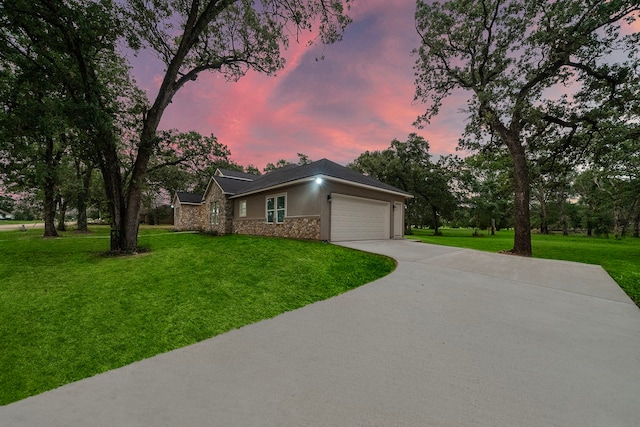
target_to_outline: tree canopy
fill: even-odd
[[[302,32],[317,31],[319,42],[332,43],[340,40],[344,29],[351,21],[347,14],[351,0],[334,1],[314,0],[295,1],[283,0],[265,0],[257,4],[252,0],[166,1],[128,0],[123,3],[122,13],[128,24],[128,40],[131,48],[151,50],[164,64],[165,70],[159,89],[149,108],[144,112],[135,161],[122,206],[122,213],[116,212],[120,219],[113,229],[112,246],[122,250],[133,250],[137,245],[138,217],[142,191],[151,156],[157,144],[157,129],[165,110],[177,92],[187,83],[197,79],[200,73],[207,71],[221,72],[228,80],[235,81],[251,70],[271,75],[285,66],[282,50],[287,48],[292,34],[295,38]],[[109,171],[115,177],[116,171]]]
[[[394,186],[416,196],[407,201],[406,222],[406,232],[411,233],[411,224],[422,225],[427,222],[432,226],[437,234],[441,218],[451,218],[457,206],[457,200],[452,187],[452,173],[449,163],[450,158],[442,158],[434,162],[429,151],[429,143],[422,137],[412,132],[404,142],[395,139],[391,142],[390,147],[382,151],[364,152],[352,163],[348,165],[352,169]]]
[[[531,256],[530,215],[530,154],[545,150],[555,155],[569,156],[586,149],[593,135],[602,130],[598,125],[603,119],[602,113],[619,114],[620,110],[629,111],[629,105],[634,102],[626,89],[630,83],[637,84],[638,34],[622,36],[619,25],[633,21],[640,6],[635,0],[561,0],[553,2],[530,0],[452,0],[443,2],[417,1],[416,26],[422,43],[416,50],[416,99],[427,104],[426,111],[418,120],[418,124],[425,124],[442,109],[444,99],[457,90],[469,91],[468,109],[469,119],[463,146],[476,149],[487,144],[505,146],[509,151],[513,164],[515,232],[513,253]]]
[[[223,148],[215,144],[215,139],[170,136],[173,146],[166,146],[167,136],[159,133],[158,128],[165,110],[180,89],[206,71],[221,72],[229,81],[235,81],[251,70],[272,75],[285,66],[283,53],[292,39],[298,41],[303,33],[313,35],[312,42],[331,43],[340,40],[344,29],[351,21],[347,14],[351,0],[265,0],[258,3],[248,0],[174,1],[124,0],[118,3],[108,0],[8,0],[0,5],[0,62],[2,104],[3,144],[0,148],[3,167],[18,159],[36,159],[31,153],[42,152],[34,163],[47,166],[40,186],[48,188],[46,201],[54,200],[53,190],[56,186],[56,168],[62,153],[71,153],[95,164],[102,174],[111,222],[111,250],[116,251],[134,251],[137,246],[138,221],[143,192],[148,184],[149,174],[165,163],[176,163],[186,153],[192,158],[207,148],[213,156],[225,156]],[[118,52],[126,45],[133,50],[148,50],[164,63],[163,77],[159,89],[149,103],[130,77],[127,63]],[[79,142],[73,151],[66,146],[74,141]]]
[[[58,170],[63,158],[73,152],[85,158],[89,153],[87,141],[93,139],[93,135],[109,134],[116,115],[116,94],[125,92],[120,84],[124,61],[113,51],[119,32],[112,13],[113,7],[109,1],[89,2],[51,0],[39,1],[7,0],[0,5],[0,61],[2,114],[0,118],[1,138],[5,146],[0,152],[4,166],[2,171],[5,179],[24,185],[44,189],[45,236],[56,236],[54,224],[56,188],[59,184]],[[17,180],[16,174],[23,177]]]

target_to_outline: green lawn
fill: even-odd
[[[108,228],[94,226],[92,234],[63,233],[63,238],[41,239],[42,230],[0,232],[0,404],[6,404],[55,387],[220,334],[341,293],[386,275],[396,267],[391,259],[318,242],[239,236],[214,237],[198,234],[182,234],[159,228],[148,228],[141,231],[139,243],[152,249],[149,253],[124,257],[110,257],[103,253],[108,247]]]
[[[559,234],[548,235],[532,234],[532,251],[534,257],[540,258],[566,260],[601,265],[629,296],[640,306],[640,239],[634,238],[623,239],[587,237],[583,235],[577,235],[563,236]],[[433,230],[425,230],[415,229],[414,234],[405,237],[419,239],[425,242],[449,246],[461,247],[494,252],[510,250],[513,246],[513,231],[499,231],[493,237],[486,230],[481,237],[473,237],[473,229],[441,229],[443,236],[433,236]]]

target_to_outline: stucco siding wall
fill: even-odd
[[[246,215],[245,219],[252,219],[262,218],[264,221],[265,215],[265,198],[264,194],[259,194],[257,195],[251,195],[237,199],[233,199],[234,213],[234,220],[239,218],[240,212],[239,205],[241,201],[246,201]]]
[[[315,216],[320,215],[321,211],[320,202],[323,197],[326,202],[326,197],[323,185],[319,185],[314,182],[310,182],[292,186],[284,187],[257,194],[235,199],[233,199],[234,213],[234,219],[241,219],[239,216],[239,205],[240,201],[246,201],[247,206],[245,219],[266,219],[266,198],[281,194],[286,194],[287,212],[287,217],[308,216]]]
[[[287,216],[293,217],[298,216],[315,216],[320,214],[319,199],[321,199],[324,192],[324,184],[317,184],[313,181],[289,187],[286,188],[287,198]]]

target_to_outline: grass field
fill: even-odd
[[[532,251],[534,257],[540,258],[564,260],[601,265],[629,296],[640,306],[640,239],[629,238],[623,239],[588,237],[584,235],[576,235],[564,236],[560,234],[544,235],[532,234]],[[419,239],[425,242],[449,246],[461,247],[494,252],[510,250],[513,246],[513,231],[499,231],[493,236],[486,232],[480,237],[473,237],[473,229],[441,229],[443,236],[433,236],[433,231],[416,229],[413,235],[405,237]]]
[[[214,237],[197,234],[182,234],[159,228],[142,229],[139,242],[152,250],[147,253],[125,257],[112,257],[104,254],[109,245],[107,227],[94,227],[91,234],[63,233],[63,238],[41,239],[42,230],[0,232],[0,405],[5,404],[160,353],[191,344],[222,333],[341,293],[386,275],[396,267],[391,259],[318,242],[239,236]]]

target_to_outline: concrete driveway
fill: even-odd
[[[520,258],[406,241],[345,242],[344,246],[389,255],[398,260],[398,269],[391,275],[342,295],[196,344],[68,385],[0,408],[0,426],[493,426],[637,426],[640,415],[640,311],[600,267],[566,262]]]

